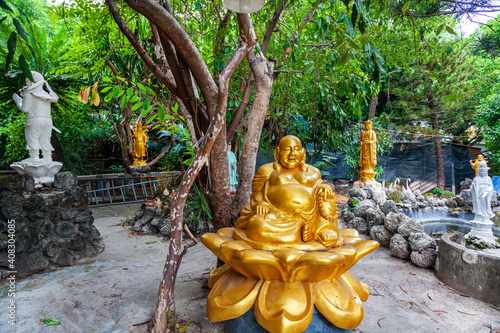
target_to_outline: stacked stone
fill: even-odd
[[[424,268],[428,268],[434,265],[437,255],[437,246],[435,240],[426,234],[422,225],[416,221],[399,212],[398,208],[393,200],[387,200],[383,205],[379,205],[376,199],[370,193],[369,189],[358,190],[354,188],[349,194],[351,198],[341,211],[341,218],[345,223],[348,228],[356,228],[360,233],[369,234],[373,239],[378,241],[382,246],[389,247],[393,256],[403,259],[409,259],[416,265]]]
[[[0,271],[11,271],[8,260],[8,235],[7,224],[9,220],[15,220],[16,253],[15,266],[18,276],[23,276],[36,273],[52,267],[72,265],[74,261],[97,254],[104,249],[99,232],[95,227],[87,196],[85,189],[79,186],[76,175],[69,172],[62,172],[55,176],[53,188],[43,188],[35,190],[33,178],[26,175],[17,175],[0,178]]]
[[[161,234],[161,235],[166,237],[170,237],[171,231],[171,219],[166,217],[167,210],[163,209],[160,207],[151,206],[147,206],[143,204],[140,210],[126,219],[125,223],[131,226],[133,231],[144,234],[151,235]]]

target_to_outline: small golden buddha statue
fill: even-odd
[[[373,169],[377,164],[376,146],[377,140],[376,133],[372,129],[372,121],[364,121],[365,129],[362,133],[361,138],[361,147],[359,164],[362,169],[360,172],[360,182],[375,182],[375,172]]]
[[[478,175],[478,170],[480,163],[484,161],[486,164],[487,162],[482,154],[479,154],[475,162],[472,162],[472,160],[470,160],[470,164],[471,166],[475,171],[475,177],[479,176]],[[488,172],[490,169],[490,167],[487,167]]]
[[[146,126],[144,126],[140,123],[135,123],[133,127],[133,134],[132,138],[134,139],[132,158],[133,156],[133,166],[147,166],[148,153],[146,148],[146,144],[149,138],[144,132],[147,131]]]
[[[336,197],[331,187],[323,182],[319,169],[305,163],[306,152],[298,138],[292,135],[288,135],[283,138],[274,152],[275,162],[266,164],[259,168],[253,181],[252,188],[251,203],[244,208],[236,224],[236,229],[246,229],[247,237],[255,241],[274,243],[299,243],[311,241],[318,241],[326,247],[342,242],[338,235]]]

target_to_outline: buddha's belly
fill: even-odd
[[[281,184],[279,185],[269,186],[267,189],[267,197],[272,205],[286,213],[292,213],[297,210],[300,210],[306,213],[312,212],[315,204],[315,200],[312,189],[299,184]]]

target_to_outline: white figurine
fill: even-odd
[[[471,232],[466,236],[473,236],[478,237],[488,242],[495,242],[496,240],[492,232],[493,223],[490,219],[496,215],[492,212],[491,205],[491,200],[496,193],[494,190],[491,178],[488,175],[488,168],[486,162],[482,161],[479,165],[478,170],[478,175],[474,178],[471,189],[471,193],[473,205],[473,212],[476,216],[472,222],[472,227]]]
[[[21,111],[27,114],[26,118],[25,133],[27,144],[26,148],[29,152],[30,156],[25,162],[51,162],[53,148],[51,144],[51,136],[53,125],[51,114],[51,103],[57,102],[59,98],[50,87],[41,74],[33,71],[32,75],[35,83],[26,78],[26,85],[21,92],[22,99],[18,94],[13,94],[13,98],[16,104]],[[39,159],[39,150],[42,150],[43,160]]]
[[[19,174],[27,174],[33,177],[35,181],[35,187],[40,187],[45,183],[52,183],[54,180],[54,176],[62,167],[62,163],[52,161],[52,151],[54,150],[51,144],[51,139],[52,129],[61,132],[53,126],[51,114],[51,103],[57,102],[59,98],[53,91],[40,73],[32,71],[34,82],[26,78],[26,85],[20,93],[21,97],[17,94],[13,94],[13,99],[20,110],[26,114],[25,136],[30,157],[20,162],[16,162],[11,165]],[[44,158],[40,159],[40,150]]]

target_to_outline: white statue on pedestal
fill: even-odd
[[[20,162],[16,162],[11,165],[19,174],[28,174],[35,179],[35,183],[39,188],[42,183],[48,183],[53,182],[53,177],[62,168],[62,163],[52,161],[52,154],[53,148],[51,144],[51,139],[52,129],[58,131],[53,125],[51,114],[51,103],[57,102],[59,98],[53,91],[40,73],[32,71],[33,82],[26,78],[26,85],[20,93],[21,97],[17,94],[13,94],[13,98],[16,104],[21,111],[27,114],[26,118],[25,133],[27,144],[26,148],[29,152],[30,157]],[[40,159],[40,150],[43,157]]]
[[[471,189],[471,193],[473,205],[473,212],[476,216],[472,222],[472,228],[470,233],[465,236],[474,236],[480,238],[489,243],[496,242],[496,238],[494,236],[492,231],[493,223],[490,219],[496,215],[492,212],[491,205],[492,197],[497,194],[494,190],[491,178],[488,175],[488,170],[486,162],[482,161],[479,165],[478,170],[478,175],[474,178]]]

